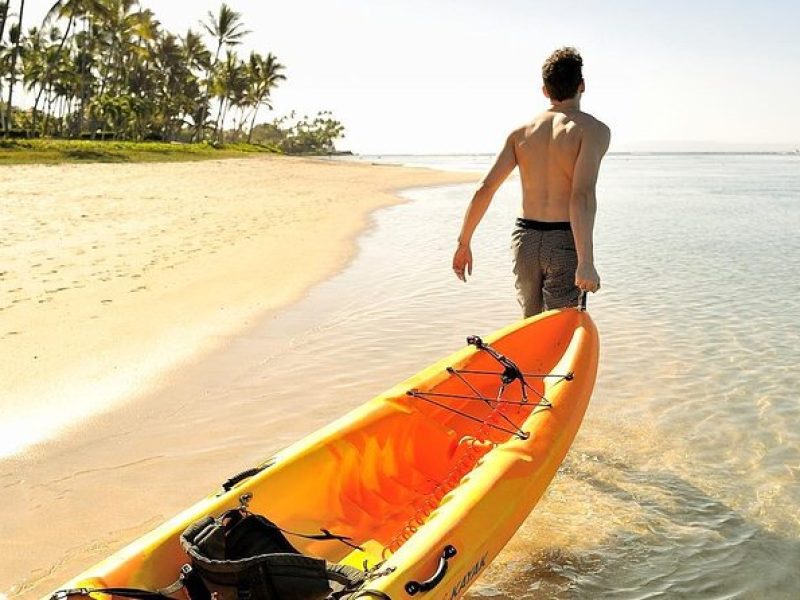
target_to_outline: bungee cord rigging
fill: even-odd
[[[574,372],[561,374],[545,373],[524,373],[512,359],[502,354],[477,336],[469,336],[467,343],[488,354],[502,367],[502,371],[447,368],[447,372],[467,388],[461,392],[438,392],[413,389],[406,392],[408,396],[452,413],[480,425],[464,453],[441,480],[429,482],[433,485],[429,490],[420,492],[420,497],[414,502],[415,511],[398,534],[387,545],[384,552],[384,559],[390,553],[396,552],[425,522],[430,515],[439,505],[444,496],[458,486],[462,478],[473,469],[480,458],[487,452],[486,445],[490,445],[493,450],[499,443],[486,440],[489,430],[499,431],[519,440],[528,440],[530,435],[504,413],[504,409],[530,407],[532,411],[549,409],[553,406],[544,394],[528,383],[527,379],[555,379],[551,387],[574,380]],[[480,402],[491,408],[491,414],[483,418],[444,403],[448,399]],[[496,395],[492,397],[483,394],[468,377],[498,377],[500,381]],[[510,399],[503,396],[514,382],[519,382],[521,399]],[[534,403],[529,400],[529,392],[537,398]]]

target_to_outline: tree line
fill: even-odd
[[[0,0],[0,122],[4,136],[183,141],[252,141],[259,111],[272,108],[271,93],[286,78],[285,67],[273,53],[252,52],[242,59],[235,50],[248,33],[241,15],[223,2],[217,12],[209,12],[196,30],[190,28],[181,36],[163,29],[152,10],[141,7],[138,0],[56,0],[39,25],[24,29],[25,1]],[[306,118],[292,127],[284,128],[285,118],[272,121],[270,143],[286,151],[332,150],[334,136],[342,136],[343,127],[328,112],[320,112],[314,120]],[[32,101],[30,109],[14,108],[14,96],[23,90]],[[298,138],[306,139],[307,147],[296,148]]]

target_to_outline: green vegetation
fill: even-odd
[[[163,29],[152,10],[142,8],[137,0],[55,0],[40,26],[24,30],[25,0],[0,0],[0,130],[5,138],[19,141],[2,147],[2,154],[31,155],[39,152],[50,157],[54,153],[68,159],[86,157],[156,156],[169,157],[240,153],[229,144],[259,141],[274,150],[289,153],[334,153],[334,141],[342,136],[344,127],[327,112],[288,125],[295,117],[274,119],[269,125],[257,125],[260,111],[273,109],[272,92],[286,79],[285,68],[273,53],[252,52],[242,60],[235,50],[248,33],[241,15],[223,3],[217,12],[208,12],[197,31],[190,29],[180,36]],[[128,147],[111,144],[120,141],[185,143]],[[46,139],[95,141],[97,146],[47,143]],[[23,108],[13,104],[14,97],[28,98],[30,106]],[[224,150],[201,144],[208,141],[225,146]],[[197,148],[189,148],[188,143],[201,143]],[[22,143],[38,139],[42,143]]]
[[[21,140],[0,140],[0,165],[17,164],[52,164],[68,162],[151,162],[194,161],[225,158],[237,158],[267,153],[279,152],[276,148],[262,145],[244,144],[229,144],[218,146],[206,143],[188,144],[178,143],[150,142],[110,141],[103,142],[83,140]]]
[[[252,130],[249,139],[253,142],[274,147],[287,154],[330,154],[336,152],[333,141],[343,135],[343,126],[337,121],[333,119],[331,113],[326,111],[321,111],[313,120],[306,116],[297,121],[293,112],[287,117],[276,119],[270,123],[259,125]]]

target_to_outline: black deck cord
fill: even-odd
[[[524,375],[517,365],[510,359],[497,351],[488,344],[484,343],[482,339],[478,336],[468,336],[467,341],[468,345],[473,345],[477,348],[486,352],[500,364],[505,369],[501,377],[504,384],[509,384],[518,379],[524,387],[525,384]]]
[[[507,384],[519,379],[522,391],[523,399],[527,400],[526,390],[530,390],[542,400],[549,404],[549,402],[545,396],[541,394],[525,380],[525,376],[516,364],[511,359],[494,349],[491,345],[487,344],[478,336],[470,336],[466,339],[468,344],[486,352],[502,366],[505,367],[500,379]],[[571,373],[564,378],[571,382]]]
[[[468,387],[470,388],[470,390],[491,407],[491,399],[481,394],[479,390],[472,385],[467,379],[462,376],[460,372],[450,365],[446,370],[450,374],[454,375]]]
[[[79,588],[57,591],[51,595],[50,600],[62,600],[76,596],[88,596],[93,593],[98,593],[136,600],[173,600],[171,595],[182,588],[186,589],[190,600],[211,600],[211,595],[205,584],[197,573],[188,565],[184,565],[181,569],[181,575],[176,582],[160,591],[153,591],[134,588],[117,587],[103,588]]]
[[[326,529],[321,529],[322,534],[307,535],[293,532],[279,528],[280,531],[286,534],[313,540],[324,541],[338,541],[351,548],[351,549],[364,551],[364,548],[351,542],[352,538],[335,534]]]
[[[330,530],[323,528],[320,529],[321,533],[317,534],[306,534],[296,532],[282,528],[276,524],[262,520],[263,525],[277,530],[285,534],[312,540],[321,541],[338,541],[352,549],[364,551],[364,548],[353,543],[350,537],[332,533]],[[241,515],[252,514],[247,511],[243,513],[241,508],[235,508],[228,511],[220,517],[223,519],[230,515],[235,514]]]
[[[468,387],[492,409],[496,411],[498,409],[491,403],[495,400],[484,396],[465,378],[453,367],[447,367],[448,373],[453,374]],[[518,433],[523,433],[520,428],[501,412],[495,412],[509,425]],[[502,377],[501,381],[505,381]],[[524,395],[524,387],[523,389],[523,397]],[[505,385],[505,382],[500,385]],[[528,439],[523,437],[522,439]]]
[[[76,596],[88,596],[93,593],[100,593],[115,596],[140,600],[172,600],[171,598],[160,593],[132,588],[74,588],[76,589],[60,590],[50,596],[50,600],[60,600]]]
[[[94,593],[98,593],[137,600],[175,600],[170,596],[162,593],[132,588],[74,588],[76,589],[60,590],[51,595],[50,600],[62,600],[76,596],[88,596]],[[212,596],[202,579],[192,571],[188,576],[182,576],[182,586],[174,587],[178,582],[169,588],[174,588],[171,594],[176,592],[184,586],[190,600],[212,600]],[[365,590],[347,598],[356,599],[366,594],[386,600],[392,600],[389,596],[379,591]],[[270,577],[266,577],[264,581],[270,581]]]
[[[539,378],[543,379],[548,378],[559,378],[562,380],[571,380],[573,377],[573,373],[567,373],[566,375],[558,374],[545,374],[523,373],[524,376],[530,378]],[[457,371],[462,374],[490,375],[499,376],[503,376],[502,372],[478,370],[460,369]]]
[[[415,390],[410,390],[405,393],[410,396],[424,401],[473,421],[489,427],[517,437],[522,440],[527,440],[530,435],[515,426],[516,431],[497,425],[490,423],[465,412],[459,410],[425,397],[423,392],[419,392]]]
[[[428,396],[455,399],[461,399],[479,401],[485,401],[485,398],[463,394],[455,394],[440,392],[432,392],[428,391],[424,392],[416,391],[417,394]],[[518,406],[550,407],[550,402],[544,403],[531,404],[530,402],[518,401],[500,398],[492,401],[498,404],[505,404]]]
[[[552,406],[549,400],[544,395],[528,384],[526,380],[521,380],[523,400],[520,404],[524,405],[528,403],[526,389],[531,391],[540,399],[539,406]],[[542,379],[549,378],[559,378],[553,385],[557,385],[564,381],[570,382],[574,380],[574,373],[569,371],[566,375],[558,374],[541,374],[521,373],[525,377]],[[457,370],[449,366],[448,371],[455,374],[489,375],[502,377],[505,373],[499,372],[461,369]],[[505,400],[501,400],[501,402],[510,402]],[[482,397],[474,399],[486,399]],[[467,380],[461,377],[462,381]]]

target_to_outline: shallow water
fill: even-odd
[[[469,599],[620,598],[797,598],[800,587],[800,373],[800,283],[800,158],[792,156],[616,156],[607,157],[601,177],[595,253],[604,288],[589,301],[602,341],[600,374],[583,427],[557,478],[518,535],[469,592]],[[360,239],[358,255],[342,273],[315,287],[302,301],[270,317],[205,362],[213,365],[205,379],[201,369],[186,375],[192,385],[176,384],[148,405],[143,427],[149,440],[130,448],[135,431],[112,432],[116,452],[146,465],[127,475],[119,468],[94,470],[90,486],[98,492],[144,487],[154,497],[185,493],[180,482],[158,483],[177,464],[187,481],[220,476],[210,457],[222,456],[238,469],[295,440],[463,345],[466,335],[488,333],[519,317],[511,275],[510,234],[518,208],[518,181],[502,188],[474,239],[475,276],[465,285],[454,278],[449,264],[470,188],[461,186],[407,191],[410,202],[376,212],[374,226]],[[143,522],[113,538],[112,549],[169,517],[172,508],[150,508],[143,491],[138,504],[129,498],[123,506]],[[489,157],[382,157],[384,161],[485,169]],[[71,459],[68,467],[83,477],[89,467]],[[186,428],[213,431],[210,436],[185,436]],[[103,545],[87,564],[110,551]]]
[[[589,301],[602,336],[601,371],[584,426],[560,473],[522,530],[469,593],[471,599],[704,597],[709,598],[795,598],[800,592],[800,373],[800,283],[800,158],[780,155],[608,156],[601,178],[596,244],[603,291]],[[322,421],[366,399],[364,392],[385,388],[461,345],[466,334],[485,334],[519,317],[510,270],[509,237],[518,208],[518,183],[512,180],[498,195],[474,240],[475,274],[466,286],[454,278],[448,265],[470,188],[462,186],[407,192],[412,202],[378,212],[373,229],[361,239],[359,255],[343,273],[313,290],[307,298],[272,321],[265,333],[291,341],[270,360],[281,372],[262,368],[249,384],[279,398],[313,388],[326,391],[303,398]],[[454,168],[487,165],[487,157],[448,157],[414,161]]]

